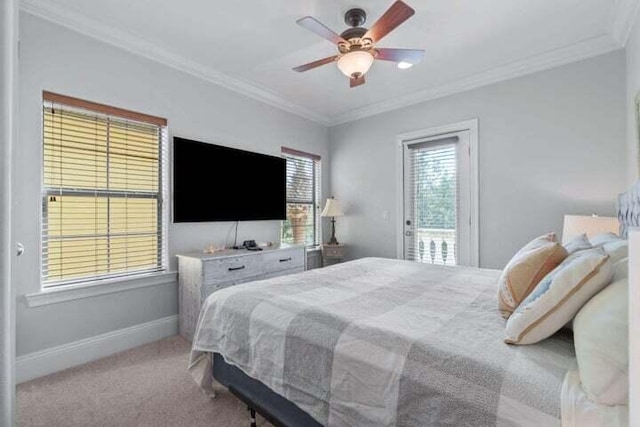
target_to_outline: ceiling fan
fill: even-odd
[[[350,78],[350,87],[360,86],[365,83],[365,75],[375,59],[396,62],[399,68],[409,68],[422,60],[425,50],[380,48],[375,45],[384,37],[416,13],[416,11],[402,1],[397,0],[392,5],[372,27],[368,29],[362,27],[366,21],[366,14],[364,10],[359,8],[350,9],[345,14],[345,23],[351,27],[338,35],[310,15],[295,21],[300,25],[337,45],[339,54],[318,60],[293,68],[296,72],[302,72],[337,61],[337,65],[341,72]]]

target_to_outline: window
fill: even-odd
[[[308,246],[316,246],[320,244],[320,156],[301,152],[283,147],[282,152],[286,160],[287,210],[287,219],[282,223],[281,232],[281,239],[282,243],[301,244]]]
[[[164,270],[167,261],[165,235],[167,216],[163,207],[166,183],[165,167],[167,139],[166,120],[51,93],[44,91],[43,115],[42,282],[44,288],[109,278],[121,277]]]

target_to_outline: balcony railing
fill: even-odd
[[[415,261],[441,265],[455,266],[457,264],[456,249],[456,229],[440,229],[416,228],[414,233],[415,243]]]

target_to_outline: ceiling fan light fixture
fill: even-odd
[[[370,68],[375,58],[367,51],[358,50],[347,53],[338,59],[337,65],[341,72],[350,78],[364,76]]]
[[[397,68],[404,70],[413,67],[414,64],[407,62],[402,61],[398,63],[397,64]]]

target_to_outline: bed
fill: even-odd
[[[466,426],[505,425],[560,425],[560,394],[565,374],[575,367],[575,355],[570,333],[563,331],[537,344],[525,346],[510,346],[503,343],[505,323],[496,308],[496,284],[501,271],[461,267],[444,267],[390,259],[366,258],[326,268],[227,288],[212,295],[203,306],[193,344],[190,367],[192,373],[203,389],[212,392],[212,377],[278,425],[381,426],[445,425]]]
[[[367,258],[325,268],[231,287],[210,295],[201,312],[190,358],[190,372],[203,389],[213,395],[215,383],[223,385],[274,424],[288,426],[417,426],[436,425],[465,426],[628,426],[627,404],[607,405],[589,398],[582,386],[571,331],[564,329],[537,344],[518,346],[504,344],[505,320],[498,314],[496,285],[501,272],[497,270],[429,265],[399,260]],[[620,235],[625,239],[629,228],[640,226],[640,180],[631,190],[618,196]]]

